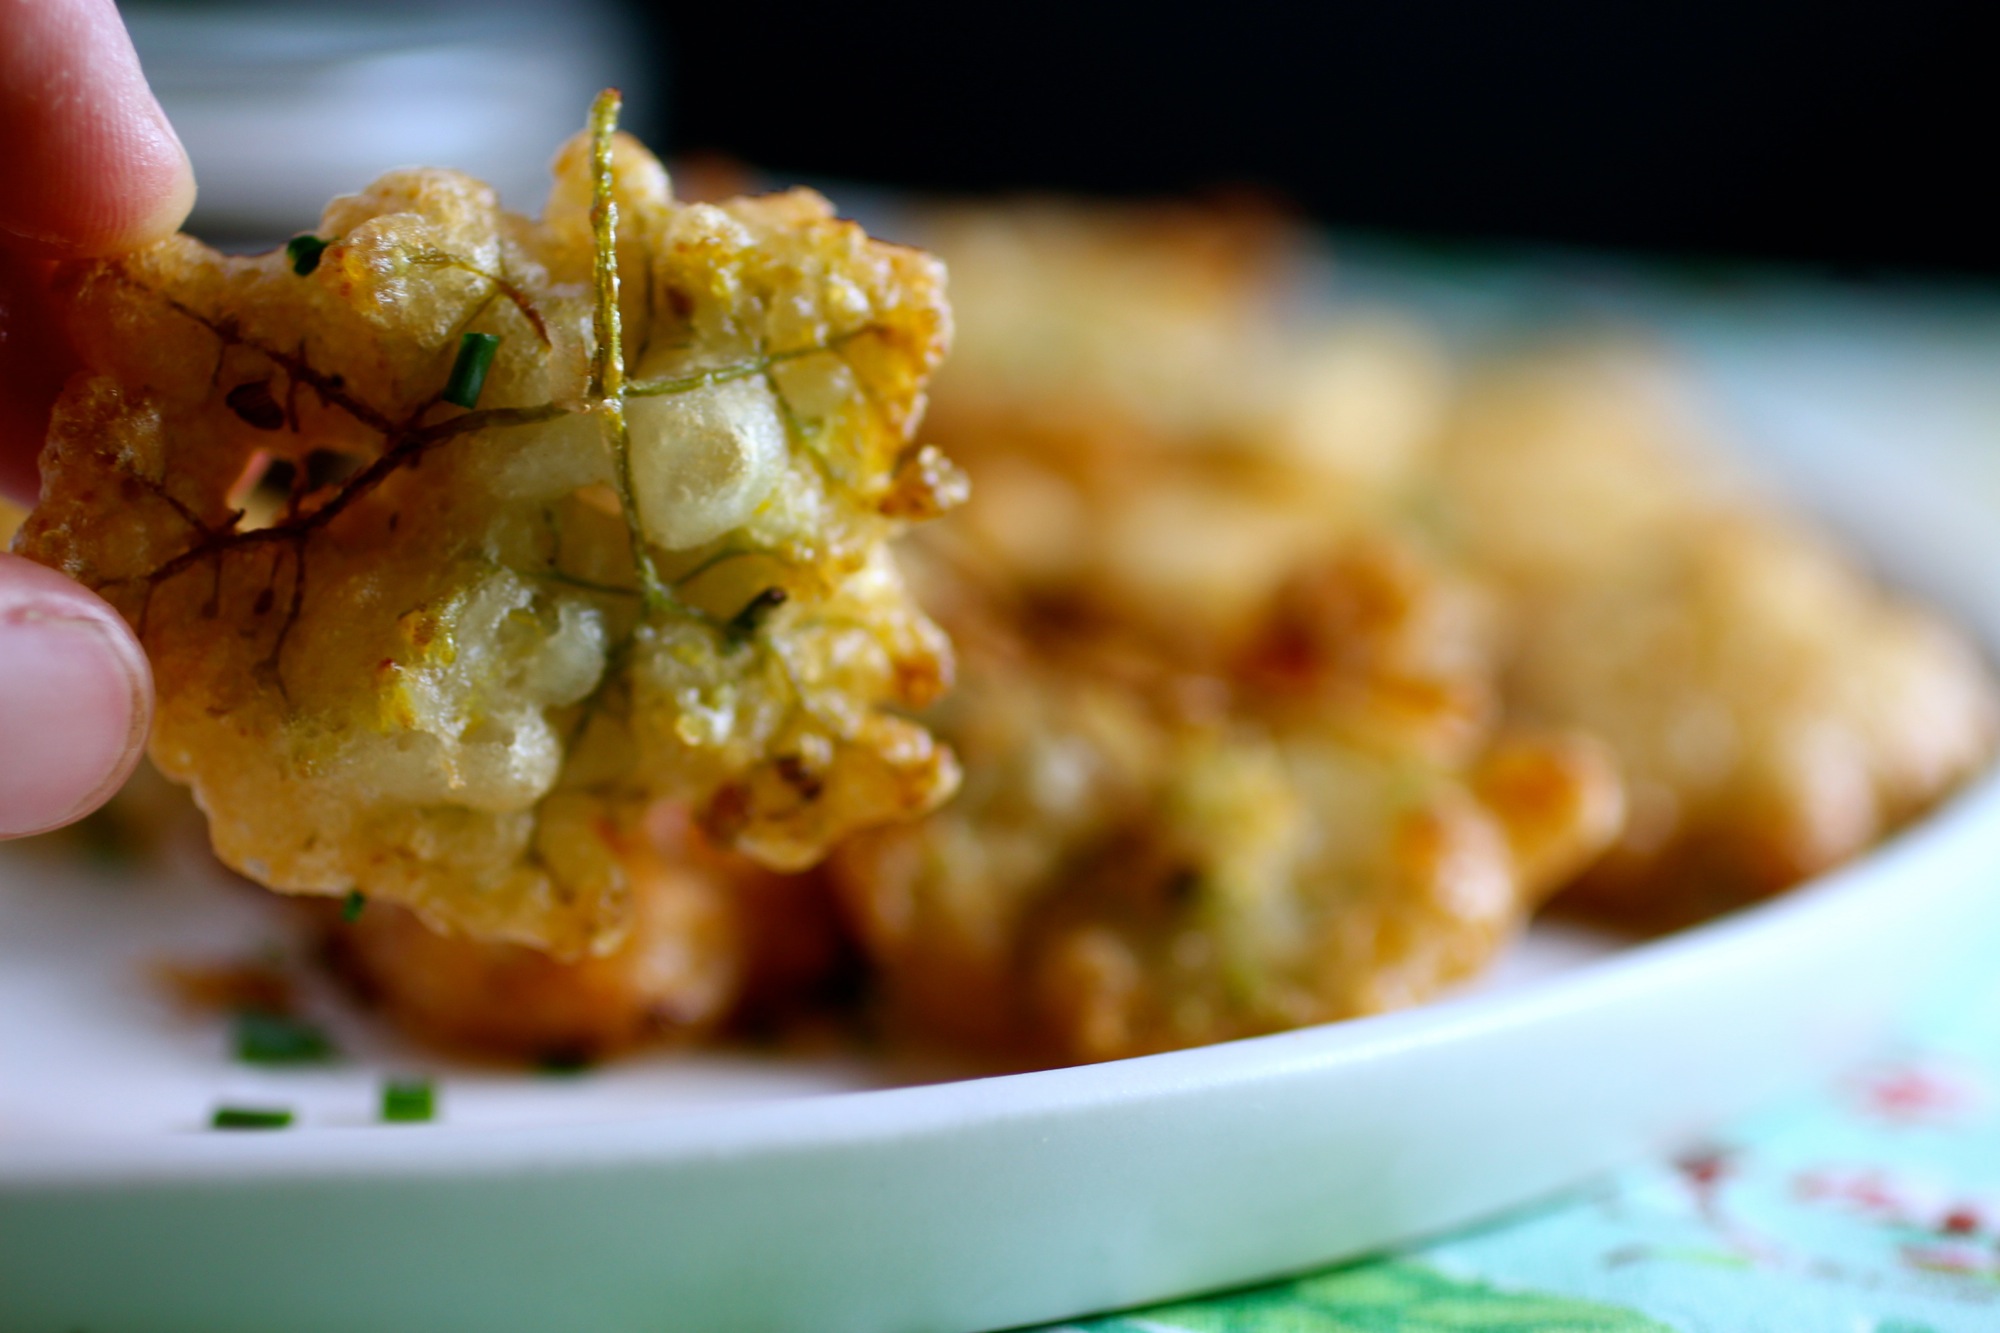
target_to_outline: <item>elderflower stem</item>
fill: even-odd
[[[591,395],[604,420],[615,463],[617,488],[644,603],[649,614],[677,609],[678,603],[659,575],[637,513],[631,471],[629,430],[624,411],[626,387],[620,303],[620,278],[616,251],[617,207],[614,195],[613,140],[622,99],[616,89],[604,89],[594,101],[591,114],[593,203],[590,216],[593,236],[596,347],[592,359]]]

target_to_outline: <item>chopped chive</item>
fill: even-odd
[[[446,402],[468,409],[476,406],[500,339],[498,335],[468,332],[462,335],[458,351],[442,396]]]
[[[435,1098],[434,1087],[429,1080],[388,1080],[382,1087],[381,1120],[391,1123],[424,1123],[433,1120],[435,1115]]]
[[[234,1024],[234,1046],[236,1058],[248,1063],[269,1064],[315,1063],[332,1059],[336,1051],[327,1036],[316,1027],[296,1019],[262,1010],[244,1010],[236,1014]]]
[[[560,1048],[544,1052],[537,1061],[538,1071],[546,1075],[557,1076],[572,1076],[582,1074],[591,1068],[592,1062],[588,1053],[580,1049]]]
[[[771,586],[754,595],[727,623],[726,634],[733,641],[739,642],[753,636],[771,612],[788,600],[788,594],[783,587]]]
[[[290,1109],[223,1106],[216,1108],[212,1116],[210,1127],[221,1130],[270,1130],[287,1128],[293,1123],[294,1115]]]
[[[352,923],[358,920],[367,906],[367,896],[357,889],[348,891],[343,900],[341,910],[341,917],[344,922]]]
[[[306,276],[314,272],[320,263],[323,253],[329,246],[331,242],[310,234],[302,234],[292,237],[286,244],[285,249],[287,257],[296,275]]]

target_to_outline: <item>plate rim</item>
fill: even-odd
[[[1787,893],[1711,921],[1645,940],[1503,993],[1446,996],[1411,1008],[1121,1060],[894,1087],[816,1092],[764,1102],[690,1107],[610,1121],[524,1125],[314,1126],[304,1133],[224,1135],[206,1131],[0,1139],[0,1199],[10,1192],[130,1185],[239,1185],[388,1176],[465,1177],[526,1171],[583,1170],[816,1151],[1018,1118],[1073,1112],[1257,1083],[1388,1058],[1411,1047],[1474,1040],[1484,1031],[1529,1026],[1556,1011],[1603,1006],[1627,991],[1671,987],[1673,971],[1715,967],[1730,953],[1766,949],[1846,915],[1877,911],[1931,860],[1984,844],[2000,860],[2000,760],[1951,797],[1855,859]]]

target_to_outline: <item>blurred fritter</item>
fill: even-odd
[[[85,369],[62,395],[42,462],[44,498],[19,535],[19,549],[101,591],[136,626],[161,690],[151,752],[163,772],[195,789],[224,860],[275,889],[405,904],[433,925],[577,956],[615,949],[634,912],[625,849],[644,810],[662,797],[686,802],[715,840],[775,867],[805,866],[851,829],[929,810],[956,782],[950,753],[885,707],[925,705],[949,677],[948,644],[905,592],[887,543],[909,521],[938,513],[963,484],[945,460],[910,444],[926,381],[950,335],[939,264],[921,252],[874,243],[808,191],[710,206],[676,204],[658,162],[611,127],[615,98],[557,158],[555,191],[541,222],[500,211],[488,187],[449,170],[402,170],[328,206],[317,232],[269,255],[228,258],[180,236],[138,254],[67,269],[65,299]]]
[[[1678,925],[1780,890],[1852,856],[1940,798],[1984,763],[1994,748],[1996,713],[1993,679],[1971,642],[1936,615],[1878,586],[1847,554],[1749,489],[1705,448],[1714,437],[1657,359],[1601,349],[1539,356],[1493,371],[1459,405],[1438,459],[1439,510],[1462,559],[1505,590],[1517,635],[1505,686],[1508,712],[1525,723],[1577,726],[1601,737],[1615,749],[1627,783],[1630,817],[1614,851],[1588,873],[1565,901],[1622,921],[1653,927]]]
[[[328,908],[319,913],[334,965],[367,998],[398,1025],[435,1044],[484,1056],[564,1064],[595,1061],[641,1045],[699,1040],[730,1020],[749,1021],[795,1014],[838,977],[845,957],[823,888],[811,877],[778,874],[712,844],[677,805],[664,804],[615,847],[632,888],[632,927],[616,949],[598,957],[566,962],[523,946],[440,936],[407,910],[371,903],[350,921]]]
[[[949,525],[987,567],[1054,612],[1106,615],[1139,626],[1178,655],[1201,655],[1237,638],[1297,565],[1401,502],[1449,405],[1449,382],[1441,349],[1411,320],[1379,312],[1329,312],[1298,281],[1316,258],[1304,237],[1275,216],[1242,208],[1104,207],[1033,203],[923,213],[917,233],[949,263],[960,338],[934,386],[929,429],[971,473],[979,503]]]
[[[934,215],[921,233],[950,263],[964,338],[936,384],[931,426],[973,476],[973,499],[962,514],[915,539],[913,580],[961,646],[961,688],[927,719],[966,756],[968,779],[959,799],[924,822],[851,839],[830,864],[893,1019],[919,1031],[1007,1050],[1028,1061],[1101,1059],[1184,1046],[1412,1004],[1480,968],[1555,883],[1610,839],[1620,817],[1619,788],[1601,749],[1573,737],[1497,736],[1493,605],[1389,525],[1420,479],[1425,451],[1449,404],[1441,357],[1425,339],[1394,319],[1330,319],[1293,308],[1286,292],[1308,252],[1271,217],[1195,210],[1096,210],[1028,205]]]
[[[1054,627],[997,610],[995,594],[961,571],[932,569],[922,583],[961,646],[962,685],[930,720],[964,755],[968,780],[958,799],[925,821],[850,839],[829,865],[880,979],[890,1017],[911,1029],[1043,1061],[1113,1059],[1415,1004],[1483,966],[1550,889],[1608,841],[1620,820],[1619,789],[1607,754],[1582,738],[1492,735],[1479,599],[1406,546],[1380,536],[1336,549],[1266,602],[1245,656],[1228,678],[1190,672],[1122,627]]]

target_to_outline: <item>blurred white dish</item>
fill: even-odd
[[[152,887],[60,882],[19,860],[0,862],[0,1325],[8,1329],[510,1329],[809,1328],[816,1330],[975,1329],[1057,1318],[1254,1280],[1463,1223],[1689,1137],[1854,1058],[1923,992],[1988,946],[2000,921],[2000,784],[1991,778],[1861,862],[1779,902],[1656,943],[1613,951],[1543,930],[1511,961],[1513,975],[1418,1011],[1097,1067],[892,1088],[868,1065],[664,1057],[569,1081],[446,1072],[443,1123],[412,1128],[367,1125],[381,1073],[409,1069],[410,1054],[351,1033],[355,1062],[323,1073],[270,1072],[229,1065],[215,1029],[173,1019],[146,991],[141,962],[258,937],[263,906],[185,882]],[[2000,540],[1992,523],[1886,447],[1786,437],[1774,431],[1766,460],[1904,582],[1933,596],[2000,648]],[[216,1102],[279,1100],[301,1110],[301,1126],[278,1134],[217,1134],[197,1129]]]
[[[391,165],[454,166],[494,185],[509,208],[537,212],[548,190],[548,163],[558,145],[582,127],[591,98],[604,86],[619,86],[627,95],[627,123],[642,123],[661,89],[626,7],[600,0],[572,0],[554,7],[527,0],[407,0],[373,5],[293,6],[242,0],[194,5],[132,0],[120,6],[150,82],[190,154],[201,188],[190,227],[207,238],[273,240],[316,225],[331,185],[357,191]]]

